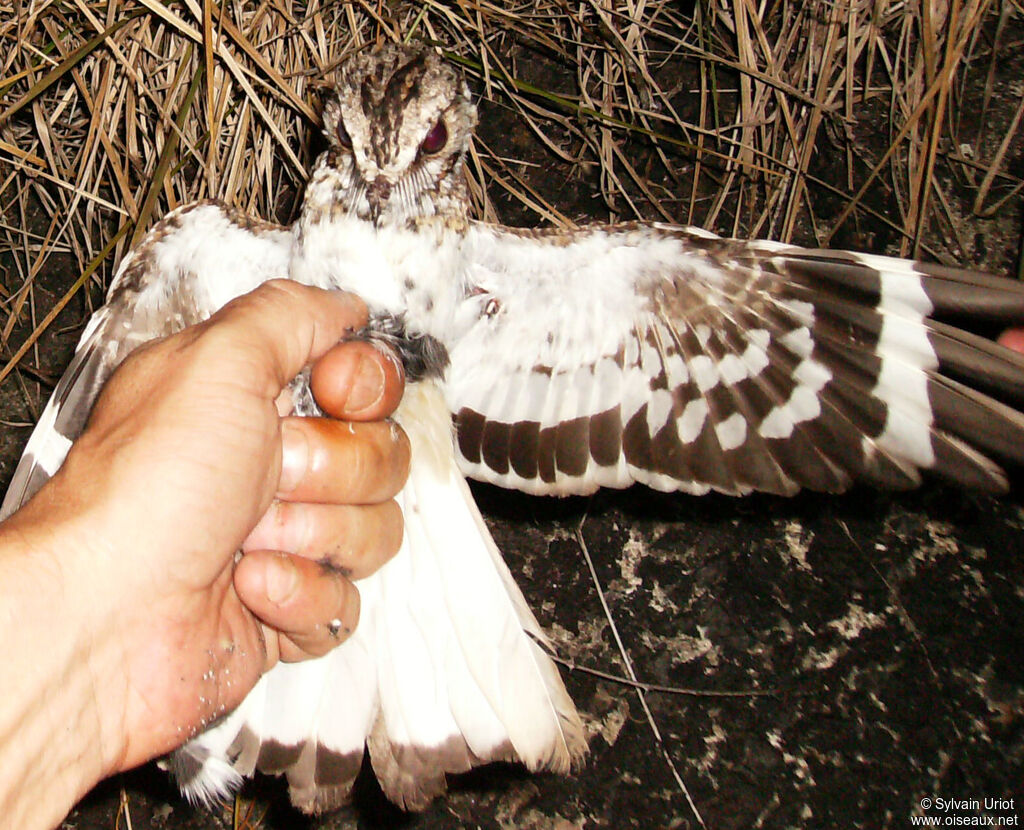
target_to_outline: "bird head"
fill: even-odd
[[[353,56],[339,68],[336,83],[324,107],[324,131],[330,147],[321,159],[320,170],[334,179],[331,197],[337,208],[378,225],[407,225],[427,215],[465,217],[466,193],[463,164],[477,117],[467,86],[460,74],[429,48],[389,43]]]

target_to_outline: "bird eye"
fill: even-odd
[[[336,133],[338,140],[342,147],[349,149],[352,147],[352,140],[343,123],[339,119],[336,130]]]
[[[423,152],[429,154],[435,154],[442,150],[446,144],[448,139],[448,132],[443,120],[438,120],[438,122],[431,128],[422,141],[420,147]]]

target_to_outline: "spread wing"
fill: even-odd
[[[792,493],[801,488],[840,492],[858,480],[893,489],[916,486],[924,469],[980,489],[1005,489],[1004,473],[989,455],[1024,464],[1024,357],[935,318],[994,323],[1024,320],[1024,285],[991,276],[897,259],[717,238],[691,229],[666,226],[617,226],[566,232],[514,232],[482,224],[471,227],[466,244],[468,289],[449,348],[446,399],[455,419],[460,466],[468,476],[533,493],[569,494],[641,482],[661,490]]]
[[[107,303],[92,316],[78,344],[73,360],[58,383],[27,444],[0,509],[0,521],[7,518],[32,497],[61,466],[73,441],[80,435],[102,387],[121,361],[139,345],[182,329],[205,318],[230,299],[270,278],[287,276],[291,234],[276,226],[253,222],[240,213],[216,202],[201,202],[170,213],[122,260],[110,290]]]

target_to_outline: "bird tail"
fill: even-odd
[[[435,385],[424,383],[411,386],[396,417],[412,440],[413,462],[408,483],[400,496],[405,519],[405,535],[400,552],[374,576],[360,582],[362,617],[352,637],[332,653],[314,662],[277,665],[229,718],[180,749],[174,765],[185,793],[201,800],[228,790],[236,778],[256,770],[287,774],[294,804],[310,813],[330,809],[346,800],[367,744],[373,769],[387,797],[407,809],[421,809],[446,789],[445,775],[497,760],[520,761],[532,770],[567,771],[587,751],[581,721],[550,656],[548,642],[493,542],[454,459],[449,413]]]
[[[548,643],[490,535],[454,459],[450,414],[436,386],[423,382],[410,388],[397,417],[412,441],[413,461],[409,481],[402,495],[406,531],[402,551],[381,572],[373,587],[380,599],[373,602],[375,649],[383,664],[379,673],[381,710],[369,739],[371,762],[386,794],[408,808],[420,808],[444,789],[444,773],[464,771],[490,760],[519,760],[532,770],[566,771],[586,750],[580,719],[547,652]]]

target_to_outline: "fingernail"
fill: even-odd
[[[266,575],[266,595],[271,602],[277,605],[282,605],[292,598],[298,588],[299,582],[299,575],[296,567],[289,557],[283,555],[271,560]]]
[[[385,379],[384,371],[377,361],[363,357],[358,364],[350,391],[345,404],[345,413],[356,414],[379,402],[384,393]]]
[[[282,493],[288,493],[294,490],[300,483],[307,470],[310,449],[307,436],[304,431],[286,421],[282,427],[282,453],[281,470],[278,491]]]

